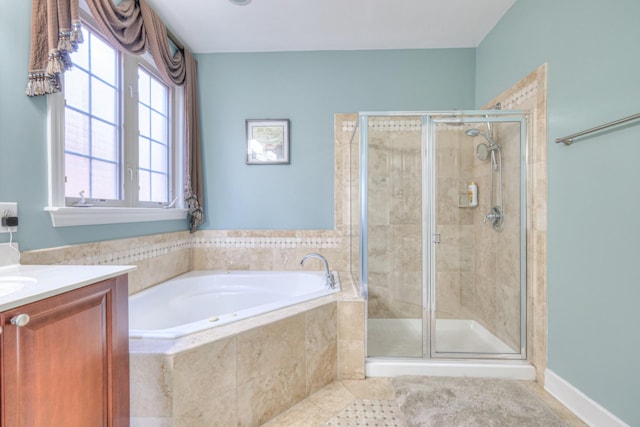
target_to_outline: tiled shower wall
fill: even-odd
[[[438,130],[438,139],[448,142],[438,150],[438,167],[441,172],[438,180],[438,228],[443,237],[437,260],[438,299],[437,316],[441,318],[467,318],[477,320],[515,349],[520,347],[520,247],[519,238],[520,168],[520,152],[515,141],[519,141],[519,126],[502,125],[495,135],[504,143],[504,207],[509,217],[500,234],[482,222],[484,215],[489,212],[489,165],[475,158],[474,149],[478,142],[464,134],[464,130],[451,125]],[[422,233],[416,225],[402,224],[409,233],[403,234],[397,226],[391,239],[388,232],[395,220],[407,212],[395,210],[394,198],[405,197],[407,202],[401,209],[420,203],[420,192],[413,183],[400,191],[397,184],[414,174],[415,183],[419,181],[420,169],[407,160],[406,146],[413,144],[419,159],[420,127],[411,128],[410,124],[415,118],[386,118],[370,125],[369,136],[371,141],[369,182],[370,192],[369,316],[373,318],[404,317],[419,317],[421,278],[411,281],[405,279],[420,270],[417,262],[412,264],[408,256],[401,260],[394,259],[392,245],[396,245],[399,253],[408,252],[421,253],[417,237]],[[527,225],[527,276],[528,358],[538,367],[544,367],[546,310],[545,294],[546,218],[546,67],[543,66],[487,104],[486,109],[501,101],[503,109],[516,109],[529,111],[529,127]],[[467,183],[473,180],[479,184],[480,206],[472,209],[458,207],[458,196],[466,194]],[[399,277],[389,280],[391,266],[397,264],[404,271]],[[385,145],[384,139],[403,148],[394,154]],[[357,117],[353,115],[337,115],[338,119],[351,120],[354,129]],[[381,239],[371,241],[371,232],[380,231]],[[461,144],[471,145],[470,149],[461,154]],[[352,155],[352,170],[357,170],[359,165]],[[351,134],[342,136],[346,142]]]
[[[470,238],[474,268],[470,282],[463,282],[462,305],[464,310],[474,314],[473,319],[479,322],[514,350],[518,351],[520,347],[520,304],[521,300],[520,279],[520,220],[521,202],[520,179],[521,170],[520,159],[520,126],[516,123],[493,123],[493,139],[501,145],[502,161],[502,185],[504,218],[501,231],[497,231],[490,225],[490,221],[483,222],[484,216],[491,211],[491,160],[481,161],[473,154],[473,178],[477,183],[479,190],[479,206],[473,209],[473,233]],[[494,197],[498,197],[498,174],[494,172]],[[473,153],[477,144],[485,141],[475,138],[471,145]]]
[[[421,150],[421,123],[418,117],[394,117],[390,118],[371,118],[369,122],[368,167],[368,200],[369,314],[369,318],[421,318],[422,308],[422,210],[421,177],[422,173]]]
[[[475,307],[467,302],[474,299],[474,210],[479,208],[460,207],[460,197],[466,197],[468,183],[474,180],[473,140],[464,134],[467,127],[439,124],[436,129],[436,207],[437,233],[440,233],[441,242],[436,248],[436,317],[452,319],[475,319]]]

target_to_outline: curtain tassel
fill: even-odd
[[[62,52],[70,52],[75,51],[72,41],[71,36],[72,38],[72,32],[61,32],[59,33],[58,44],[58,50]]]
[[[25,92],[27,96],[36,96],[40,94],[37,93],[36,87],[37,83],[36,81],[36,77],[33,73],[29,73],[27,86]]]
[[[25,92],[27,96],[38,96],[56,92],[60,90],[59,80],[57,76],[47,76],[43,73],[30,73],[28,77],[28,83]]]
[[[62,73],[65,69],[65,66],[59,50],[53,49],[49,52],[48,59],[48,63],[46,69],[45,74],[49,76]]]
[[[78,51],[77,50],[77,45],[83,43],[84,39],[83,34],[81,30],[81,22],[79,21],[73,21],[72,25],[71,40],[74,46],[74,50]]]
[[[69,51],[61,51],[60,54],[61,59],[63,63],[65,71],[66,70],[70,70],[73,68],[73,64],[70,53]]]

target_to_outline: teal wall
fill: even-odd
[[[542,64],[548,63],[548,230],[548,295],[549,311],[548,367],[630,425],[640,425],[640,407],[638,403],[640,336],[637,329],[640,324],[640,276],[637,269],[640,237],[640,197],[636,197],[640,180],[640,123],[580,140],[569,146],[555,144],[553,139],[640,112],[640,3],[636,0],[518,0],[477,49],[476,103],[481,105]]]
[[[222,229],[333,229],[333,186],[334,158],[333,113],[384,110],[466,109],[474,105],[475,49],[442,49],[435,50],[259,53],[237,54],[198,54],[203,131],[208,220],[202,228]],[[287,118],[291,120],[291,165],[245,165],[245,119],[261,119],[265,118]]]
[[[0,67],[0,180],[0,202],[18,202],[20,225],[13,238],[20,243],[21,250],[27,250],[166,232],[187,229],[186,221],[167,221],[156,223],[145,223],[53,228],[49,215],[43,210],[48,201],[46,126],[46,101],[45,97],[29,98],[25,94],[29,50],[31,1],[19,1],[0,13],[0,49],[4,58]],[[0,242],[8,241],[8,234],[0,234]]]

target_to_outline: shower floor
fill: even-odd
[[[381,356],[386,357],[422,357],[422,319],[368,319],[367,353],[369,357]],[[472,320],[462,319],[436,319],[436,352],[443,353],[514,353],[518,351],[511,348],[478,323]]]

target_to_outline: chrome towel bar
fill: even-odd
[[[640,114],[636,114],[631,116],[630,116],[614,121],[592,128],[581,132],[575,133],[566,137],[558,138],[554,141],[557,143],[563,143],[570,146],[575,138],[589,134],[595,132],[624,123],[630,121],[640,119]]]

